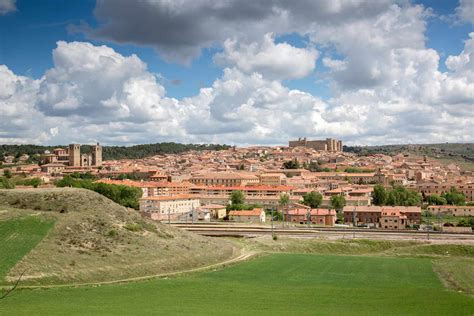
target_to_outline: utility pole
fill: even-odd
[[[272,206],[271,211],[271,227],[272,239],[274,235],[274,230],[273,219],[274,213],[274,209]]]
[[[312,208],[308,209],[307,214],[307,223],[309,229],[311,226],[311,209]]]
[[[353,224],[354,228],[353,233],[353,239],[355,239],[355,227],[357,226],[356,223],[356,210],[357,208],[355,207],[354,206],[353,215]],[[357,207],[359,206],[359,199],[357,199]]]

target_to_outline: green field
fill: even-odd
[[[19,218],[2,221],[0,221],[0,284],[3,281],[7,273],[12,267],[41,241],[53,225],[53,221],[49,219],[49,221],[30,216],[30,217]]]
[[[433,270],[431,259],[419,258],[401,258],[358,256],[344,256],[305,254],[270,254],[223,269],[174,278],[162,279],[144,282],[96,287],[20,290],[0,302],[0,314],[58,314],[62,315],[111,314],[220,314],[246,315],[251,314],[308,314],[365,314],[472,315],[474,308],[474,299],[470,296],[446,289]]]

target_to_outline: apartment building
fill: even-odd
[[[347,224],[352,224],[355,222],[356,225],[360,225],[365,224],[370,226],[379,227],[383,226],[381,221],[383,212],[398,211],[400,214],[400,216],[406,216],[405,225],[421,224],[421,207],[413,206],[398,206],[394,207],[390,206],[346,206],[343,208],[344,222]],[[388,212],[386,216],[390,216]]]
[[[384,229],[405,229],[407,224],[407,216],[399,210],[397,209],[388,209],[384,208],[383,210],[382,208],[380,223],[380,227]]]
[[[259,179],[256,175],[244,173],[232,172],[209,172],[207,173],[198,174],[193,176],[188,180],[193,184],[197,185],[214,186],[245,186],[259,183]]]
[[[334,226],[336,219],[336,211],[327,209],[312,209],[304,207],[289,209],[288,212],[285,212],[285,220],[289,222],[297,223],[302,224],[307,223],[309,219],[312,224],[322,225],[327,226]]]
[[[447,215],[458,216],[474,216],[474,206],[464,206],[444,205],[431,205],[427,207],[427,210],[433,214]]]
[[[189,194],[189,182],[165,182],[143,181],[135,181],[126,179],[124,180],[118,180],[102,179],[95,182],[103,183],[136,187],[140,188],[143,192],[142,197],[163,196]]]
[[[419,183],[415,186],[419,192],[425,196],[436,194],[440,195],[450,191],[452,187],[461,192],[465,195],[467,201],[474,201],[474,183],[461,184],[457,183],[437,183],[429,182],[427,183]]]
[[[260,184],[263,185],[277,186],[286,184],[286,179],[287,177],[282,173],[264,173],[259,176],[260,180]]]
[[[155,196],[143,198],[140,199],[140,211],[143,215],[155,220],[161,221],[168,220],[176,220],[183,214],[197,210],[200,206],[200,200],[190,195],[175,195],[173,196]]]

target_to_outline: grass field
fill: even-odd
[[[308,314],[366,314],[471,315],[474,310],[474,299],[470,296],[446,290],[433,269],[431,260],[422,258],[400,258],[303,254],[271,254],[223,269],[181,277],[118,285],[110,285],[92,288],[70,288],[39,290],[19,290],[0,302],[0,314],[59,314],[63,315],[108,314],[221,314],[269,314]]]
[[[0,281],[3,281],[7,273],[15,264],[35,247],[46,235],[48,231],[53,227],[53,220],[43,220],[36,217],[28,216],[30,217],[19,218],[2,221],[0,221]]]

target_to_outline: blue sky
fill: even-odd
[[[189,103],[211,111],[206,117],[188,119],[179,126],[185,132],[174,135],[168,132],[158,133],[150,139],[127,137],[125,128],[112,135],[106,142],[115,143],[143,142],[165,140],[208,142],[223,141],[241,144],[260,143],[279,143],[284,137],[303,136],[331,136],[345,138],[351,143],[371,143],[400,141],[394,128],[387,129],[385,139],[359,126],[351,126],[351,120],[344,123],[333,118],[340,111],[362,117],[366,123],[370,121],[366,114],[366,102],[389,102],[368,100],[361,96],[369,90],[381,97],[406,88],[387,84],[397,81],[392,74],[383,77],[393,61],[386,59],[366,67],[373,74],[364,74],[364,61],[359,52],[353,53],[347,43],[352,38],[335,35],[351,29],[343,27],[354,19],[356,27],[367,22],[368,28],[381,22],[375,22],[385,13],[401,20],[400,25],[393,24],[382,38],[387,40],[395,35],[404,19],[413,24],[411,33],[418,34],[427,40],[418,44],[380,45],[380,54],[384,48],[398,54],[401,48],[417,49],[422,54],[433,48],[439,58],[436,72],[450,73],[446,63],[449,56],[461,56],[473,24],[469,19],[473,4],[468,1],[433,1],[392,2],[373,10],[369,1],[367,6],[359,8],[361,17],[352,17],[340,7],[334,19],[341,19],[340,23],[325,22],[323,2],[314,12],[301,14],[301,25],[290,19],[285,26],[276,25],[272,29],[273,17],[256,5],[243,13],[231,17],[227,25],[224,18],[222,24],[212,27],[223,28],[221,34],[213,38],[206,21],[197,16],[210,8],[196,4],[195,14],[185,8],[173,8],[182,19],[183,30],[178,28],[176,32],[196,33],[202,40],[184,34],[183,39],[171,39],[165,34],[174,32],[175,23],[163,13],[164,4],[150,5],[147,10],[157,10],[150,13],[150,27],[146,32],[135,31],[134,23],[140,23],[140,12],[134,2],[120,1],[104,1],[99,4],[92,0],[71,1],[47,0],[40,1],[12,0],[0,0],[0,13],[3,2],[12,4],[17,8],[0,16],[0,63],[16,76],[28,77],[46,90],[47,82],[43,77],[48,69],[55,69],[52,56],[58,41],[91,43],[95,47],[102,45],[112,48],[120,56],[128,57],[134,54],[148,66],[144,73],[155,76],[156,84],[165,91],[161,98],[176,99],[182,108],[190,109]],[[234,80],[226,79],[225,69],[235,69],[230,77],[240,76],[241,81],[252,80],[252,74],[262,74],[264,82],[250,83],[245,95],[234,99],[247,104],[254,102],[255,94],[250,85],[260,84],[288,90],[305,92],[313,98],[310,112],[303,114],[304,102],[289,114],[300,126],[302,118],[322,114],[308,125],[325,120],[317,129],[297,127],[292,133],[286,125],[273,132],[271,126],[255,122],[246,127],[255,131],[248,133],[236,128],[226,130],[225,125],[245,126],[231,117],[221,117],[219,122],[212,122],[216,115],[212,110],[218,106],[211,104],[197,105],[197,99],[203,96],[199,89]],[[287,49],[315,59],[314,65],[286,64],[275,66],[283,59],[276,59],[274,63],[261,65],[255,59],[262,47],[252,49],[252,43],[265,43],[261,39],[268,33],[272,34],[270,47],[278,52]],[[404,96],[400,102],[419,104],[419,108],[439,106],[434,104],[444,97],[458,100],[452,108],[444,109],[450,116],[455,113],[471,114],[470,98],[472,78],[467,74],[467,92],[455,98],[448,93],[438,96],[436,101],[415,100],[414,95]],[[66,140],[57,135],[56,129],[72,132],[73,128],[54,126],[45,122],[43,137],[36,139],[28,133],[3,138],[3,142],[54,142]],[[424,141],[469,141],[473,139],[472,130],[468,126],[453,138],[446,137],[443,131],[436,131],[432,125],[417,138]],[[69,116],[91,126],[91,131],[83,141],[93,141],[92,131],[106,122],[97,122],[72,111]],[[58,118],[57,112],[44,110],[47,106],[36,99],[34,109],[39,110],[46,120],[53,117]],[[388,113],[382,105],[387,124],[399,124],[403,118]],[[133,14],[136,9],[137,21],[124,22],[119,20],[121,14]],[[276,1],[276,5],[297,16],[298,10]],[[305,74],[286,72],[280,67],[301,68]],[[193,122],[201,119],[206,131],[197,132]],[[116,124],[133,125],[139,122],[116,119]],[[239,18],[245,23],[241,30],[232,25]],[[256,109],[274,107],[273,101],[267,101]],[[310,26],[313,21],[317,22],[313,30],[306,32],[304,23]],[[225,46],[225,42],[237,38],[236,46]],[[217,88],[212,88],[213,99],[221,95]],[[5,136],[9,127],[0,125],[0,141],[3,127]],[[332,61],[341,62],[345,66],[330,66]],[[4,106],[19,107],[5,99]],[[252,11],[262,16],[252,20]],[[258,137],[255,141],[247,137],[256,133]],[[290,106],[282,104],[279,112]],[[327,127],[332,121],[337,128]],[[360,71],[360,82],[354,82],[358,75]],[[156,37],[145,33],[159,33]],[[416,142],[417,136],[407,140]],[[425,31],[419,23],[427,25]],[[294,117],[294,113],[300,113],[301,117]],[[196,23],[189,28],[184,28],[191,23]],[[334,27],[334,39],[330,33]],[[248,57],[249,51],[256,56]],[[125,6],[126,13],[119,6]],[[239,110],[245,111],[239,103]],[[332,10],[329,0],[327,7]],[[152,124],[160,122],[140,122]]]
[[[179,98],[193,95],[198,93],[199,88],[209,86],[222,73],[221,69],[213,64],[212,57],[219,48],[214,48],[203,50],[202,55],[189,65],[182,65],[178,63],[170,63],[162,60],[153,48],[136,45],[119,45],[112,42],[92,40],[87,38],[84,34],[68,30],[73,25],[78,25],[83,22],[93,26],[98,25],[93,13],[95,5],[95,0],[73,1],[48,0],[36,1],[17,0],[17,13],[6,15],[0,19],[1,38],[0,55],[0,64],[5,64],[17,74],[28,75],[38,78],[42,76],[45,70],[53,66],[51,54],[58,40],[71,41],[88,41],[98,45],[106,44],[124,55],[137,54],[142,60],[146,62],[150,70],[160,74],[166,78],[165,84],[169,96]],[[427,40],[427,47],[433,48],[440,52],[443,60],[449,55],[459,54],[463,48],[463,42],[472,26],[465,24],[456,24],[438,17],[453,15],[455,9],[459,4],[455,1],[437,1],[418,1],[414,2],[433,9],[433,13],[439,16],[428,19]],[[327,86],[323,83],[315,84],[317,80],[313,75],[299,80],[290,80],[286,82],[289,87],[306,91],[327,97]],[[304,46],[305,38],[295,34],[289,34],[278,37],[277,42],[287,42],[297,47]],[[319,69],[323,68],[320,60],[317,65]]]

